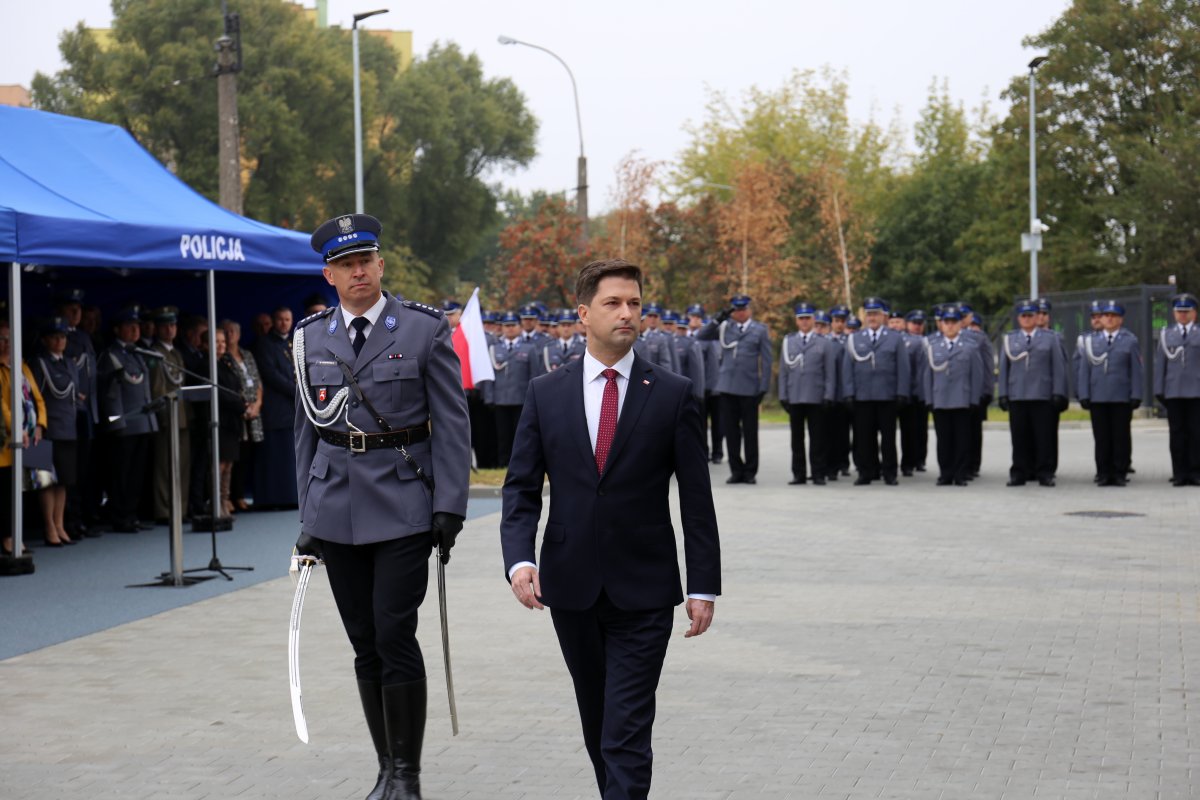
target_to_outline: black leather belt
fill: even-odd
[[[332,431],[318,427],[318,433],[321,439],[335,446],[347,448],[353,453],[360,453],[375,449],[400,447],[425,441],[429,436],[429,428],[427,424],[380,433],[352,433]]]

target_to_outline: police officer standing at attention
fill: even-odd
[[[839,473],[843,476],[850,476],[852,437],[852,416],[845,397],[842,393],[842,379],[843,359],[839,357],[837,365],[837,372],[835,392],[835,407],[829,412],[830,433],[827,450],[829,454],[828,465],[830,480],[837,480]],[[828,312],[830,330],[829,338],[843,349],[849,335],[845,327],[851,312],[847,305],[834,305]]]
[[[148,366],[134,350],[140,330],[138,307],[125,307],[115,316],[114,341],[99,357],[100,410],[110,435],[110,450],[113,470],[109,476],[112,531],[123,533],[135,533],[149,528],[139,525],[137,518],[138,504],[151,454],[152,434],[158,429],[156,418],[148,406],[152,400]]]
[[[312,246],[325,259],[324,277],[337,289],[339,304],[304,319],[297,327],[292,349],[298,384],[295,415],[296,472],[302,528],[296,552],[323,558],[336,604],[355,653],[354,665],[364,714],[379,760],[379,776],[370,798],[420,800],[420,763],[426,715],[426,673],[416,634],[418,611],[427,591],[430,549],[439,544],[447,558],[465,517],[470,459],[469,422],[458,360],[442,310],[382,293],[383,262],[378,253],[379,220],[358,213],[328,220],[312,235]]]
[[[514,438],[529,382],[535,375],[539,346],[537,340],[522,336],[517,315],[510,311],[501,317],[502,334],[498,342],[490,348],[495,378],[491,392],[491,402],[493,409],[498,450],[497,455],[498,467],[507,468]]]
[[[999,400],[1000,409],[1009,411],[1012,443],[1012,462],[1008,486],[1020,486],[1035,478],[1043,486],[1054,486],[1057,446],[1056,422],[1059,413],[1067,407],[1068,382],[1066,361],[1059,338],[1054,332],[1038,327],[1037,318],[1039,307],[1037,301],[1027,299],[1016,306],[1019,330],[1011,331],[1004,337],[1000,359]]]
[[[1098,483],[1103,486],[1125,486],[1131,457],[1131,418],[1133,409],[1141,405],[1143,374],[1141,353],[1136,336],[1122,327],[1124,308],[1114,300],[1109,300],[1101,306],[1102,329],[1085,338],[1077,377],[1078,397],[1083,408],[1090,410],[1094,439]]]
[[[1171,299],[1176,324],[1165,327],[1161,332],[1155,354],[1154,393],[1156,398],[1167,410],[1169,429],[1169,445],[1172,464],[1172,484],[1177,487],[1200,484],[1200,330],[1196,325],[1198,299],[1190,293],[1182,293]]]
[[[758,410],[770,384],[772,354],[768,329],[763,324],[751,319],[751,298],[746,295],[734,295],[730,301],[730,307],[717,314],[696,336],[702,340],[717,340],[722,350],[717,389],[720,394],[721,418],[725,433],[731,475],[725,482],[755,484],[758,467]],[[745,442],[744,459],[742,455],[743,438]]]
[[[854,432],[855,461],[859,474],[854,485],[866,485],[881,477],[887,485],[897,485],[897,408],[909,402],[911,395],[910,360],[901,335],[883,326],[888,310],[887,304],[877,297],[869,297],[863,302],[867,326],[848,337],[843,356],[842,384],[844,397],[851,401]]]
[[[809,460],[813,485],[825,485],[827,472],[827,414],[834,404],[837,364],[842,349],[829,339],[816,333],[814,329],[815,307],[803,301],[794,307],[798,331],[790,334],[782,342],[779,367],[779,398],[782,406],[789,415],[792,457],[792,478],[788,485],[800,485],[806,482],[808,473],[805,461],[805,426],[807,422],[809,438]]]
[[[696,335],[706,323],[704,306],[700,304],[691,304],[687,310],[687,336],[700,347],[704,363],[705,388],[701,414],[707,422],[709,434],[706,444],[711,440],[711,447],[707,448],[707,454],[711,463],[720,464],[723,459],[723,430],[720,417],[718,385],[720,368],[720,343],[714,340],[703,341]]]
[[[905,332],[910,354],[914,357],[911,363],[912,401],[907,409],[900,410],[901,441],[901,469],[903,475],[909,476],[914,472],[926,472],[928,445],[929,400],[924,394],[925,383],[924,370],[928,367],[925,351],[926,338],[925,333],[926,315],[922,309],[914,309],[905,314]]]
[[[674,344],[659,328],[662,310],[658,303],[650,302],[642,310],[642,330],[634,344],[634,352],[651,363],[677,373],[679,372],[675,357]]]
[[[983,391],[984,369],[974,347],[961,336],[962,311],[954,304],[940,310],[938,318],[941,334],[920,345],[921,357],[925,362],[921,372],[924,384],[921,395],[932,409],[937,437],[937,454],[939,469],[938,486],[967,486],[971,453],[971,428],[976,404]]]

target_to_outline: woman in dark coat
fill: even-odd
[[[219,421],[218,434],[218,455],[220,478],[220,505],[217,513],[221,516],[231,516],[233,507],[229,497],[232,468],[239,456],[240,442],[244,435],[246,404],[242,397],[242,387],[238,369],[227,353],[225,332],[218,327],[215,333],[217,359],[217,384],[221,389],[218,393]],[[207,423],[210,416],[209,403],[198,403],[196,407],[199,416]]]

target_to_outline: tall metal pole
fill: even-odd
[[[11,265],[9,279],[9,310],[11,393],[10,400],[12,412],[9,439],[3,446],[12,448],[13,462],[11,471],[12,481],[9,487],[0,487],[0,491],[9,491],[12,496],[11,534],[13,539],[12,550],[14,557],[20,557],[23,551],[23,509],[22,498],[23,482],[22,478],[23,464],[22,433],[24,428],[22,383],[23,375],[22,367],[23,359],[21,318],[21,264],[14,261]]]
[[[1038,298],[1038,253],[1041,249],[1042,227],[1037,215],[1036,176],[1036,126],[1035,81],[1036,69],[1048,58],[1040,56],[1033,59],[1029,64],[1029,216],[1029,229],[1028,238],[1023,244],[1030,254],[1030,298]]]
[[[522,45],[536,49],[551,55],[565,68],[570,78],[572,86],[575,106],[580,147],[580,153],[577,163],[577,210],[581,220],[582,228],[582,237],[585,242],[589,235],[588,186],[586,161],[579,100],[576,80],[569,66],[561,57],[547,48],[507,36],[502,35],[498,37],[499,43],[505,45]]]
[[[367,18],[388,12],[386,8],[354,15],[352,29],[353,85],[355,167],[355,211],[360,214],[364,212],[362,129],[359,41],[358,23]]]

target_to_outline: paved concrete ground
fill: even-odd
[[[724,467],[714,468],[714,491],[723,532],[725,585],[711,632],[685,642],[682,610],[659,693],[654,798],[744,800],[784,798],[1172,798],[1199,795],[1200,614],[1197,520],[1200,490],[1169,487],[1165,429],[1151,424],[1135,432],[1136,483],[1123,489],[1092,487],[1089,431],[1064,428],[1059,488],[1004,488],[1008,436],[989,429],[983,478],[967,488],[934,488],[932,473],[890,486],[786,487],[787,441],[784,429],[764,430],[760,485],[726,487]],[[361,798],[371,784],[373,756],[360,717],[348,649],[323,578],[311,587],[304,623],[303,674],[312,744],[300,744],[292,730],[286,681],[285,631],[292,590],[288,579],[276,580],[0,662],[0,796],[10,799]],[[435,602],[426,603],[421,622],[431,685],[424,783],[428,800],[590,798],[596,796],[580,741],[570,687],[547,616],[517,606],[501,576],[496,514],[470,521],[450,566],[451,612],[461,736],[451,739],[442,686]],[[1094,520],[1073,513],[1099,510],[1142,515]]]

